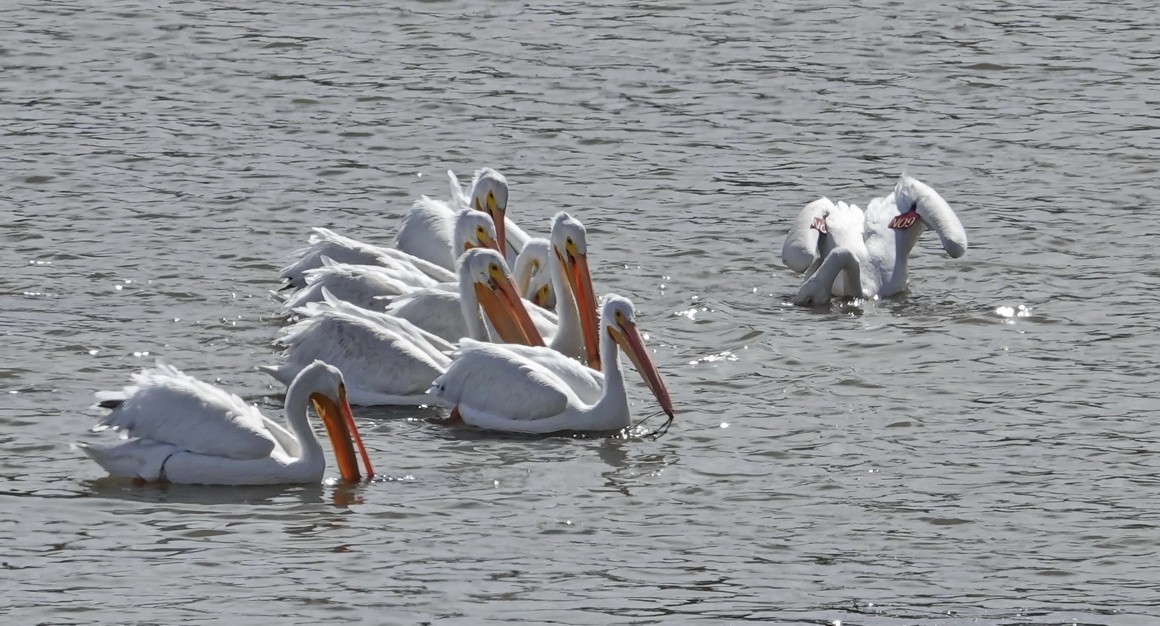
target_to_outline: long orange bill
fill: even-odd
[[[354,437],[370,478],[374,475],[369,459],[354,422],[349,405],[344,392],[340,399],[341,407],[329,398],[321,394],[314,394],[310,398],[316,412],[321,418],[331,441],[340,473],[344,482],[351,483],[361,481],[361,475],[351,438]]]
[[[474,286],[481,308],[498,333],[502,342],[533,346],[544,346],[543,340],[531,319],[523,303],[510,280],[502,276],[493,279],[495,286],[485,285],[477,282]]]
[[[340,408],[345,422],[354,440],[363,463],[366,470],[368,480],[374,477],[375,473],[372,466],[368,453],[363,442],[352,413],[351,408],[347,399],[345,387],[340,387]]]
[[[674,411],[670,395],[665,384],[648,351],[635,325],[626,321],[623,325],[623,332],[609,325],[609,331],[614,339],[630,359],[656,398],[661,407],[670,418],[674,418]]]
[[[586,255],[573,255],[569,252],[567,262],[565,262],[565,274],[572,290],[578,307],[589,367],[597,371],[601,371],[601,365],[599,351],[599,336],[596,300]]]
[[[500,254],[506,258],[506,239],[505,216],[505,210],[500,208],[496,203],[490,191],[485,201],[486,206],[482,206],[477,199],[475,209],[488,213],[492,218],[495,226],[497,243]]]

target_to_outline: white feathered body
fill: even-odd
[[[344,374],[349,403],[361,405],[416,405],[429,403],[432,399],[424,394],[431,381],[442,373],[450,363],[448,355],[454,346],[404,320],[388,314],[370,311],[332,298],[295,311],[304,317],[275,342],[285,347],[283,365],[261,368],[286,384],[302,369],[317,359],[338,367]]]
[[[83,444],[79,447],[115,477],[197,484],[274,484],[321,481],[325,464],[320,456],[315,463],[302,463],[299,458],[301,446],[288,430],[270,420],[239,397],[187,375],[168,365],[159,364],[133,376],[134,384],[116,392],[99,392],[98,400],[119,403],[96,429],[114,429],[133,439],[119,444]]]
[[[549,433],[563,431],[610,431],[628,427],[630,416],[627,400],[623,393],[606,398],[597,379],[576,371],[562,377],[563,361],[556,362],[557,370],[528,357],[523,349],[511,350],[509,346],[463,340],[450,368],[432,384],[430,392],[449,406],[455,406],[465,423],[485,429],[527,433]],[[604,404],[602,411],[587,411],[598,401]],[[580,389],[587,399],[582,398],[573,385]]]
[[[944,199],[930,187],[912,177],[902,176],[889,196],[872,199],[864,212],[856,206],[823,198],[810,203],[796,217],[783,246],[782,259],[790,269],[806,273],[806,279],[795,298],[797,304],[820,304],[828,300],[830,295],[871,298],[892,296],[906,289],[908,282],[908,256],[923,232],[929,229],[937,233],[945,251],[952,257],[963,256],[967,247],[967,238],[961,223]],[[911,213],[918,215],[907,228],[891,228],[892,220]],[[832,281],[819,279],[834,274]],[[818,271],[830,260],[825,272]],[[858,273],[857,280],[852,279],[850,273]]]

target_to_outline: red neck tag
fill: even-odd
[[[824,218],[819,217],[815,217],[812,222],[810,227],[824,234],[827,233],[827,229],[826,224]]]
[[[890,229],[903,230],[910,228],[919,220],[919,216],[915,210],[907,213],[896,216],[890,222],[888,226]]]

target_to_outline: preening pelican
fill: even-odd
[[[276,341],[285,347],[283,365],[261,368],[283,382],[293,377],[303,364],[319,358],[338,365],[345,371],[350,402],[362,405],[414,405],[430,403],[432,397],[424,394],[432,380],[442,373],[450,363],[449,354],[455,345],[421,329],[410,322],[385,313],[376,313],[336,299],[324,290],[324,301],[295,310],[304,317]],[[471,335],[481,339],[490,338],[480,314],[481,307],[502,340],[542,345],[510,279],[510,275],[500,255],[493,250],[478,248],[464,253],[460,271],[461,311]]]
[[[602,308],[600,346],[601,361],[604,365],[604,383],[601,395],[595,402],[584,402],[570,385],[550,370],[513,352],[503,345],[466,341],[461,343],[455,359],[445,374],[435,380],[428,392],[456,411],[467,424],[490,430],[530,433],[548,433],[564,431],[610,431],[628,428],[631,417],[619,357],[618,347],[626,352],[668,416],[673,417],[674,413],[669,393],[637,329],[634,307],[626,298],[609,294]]]
[[[449,203],[422,196],[403,217],[395,241],[396,248],[450,270],[454,268],[457,254],[451,250],[452,220],[457,210],[468,208],[487,213],[495,224],[499,246],[510,266],[514,264],[518,254],[526,243],[528,236],[525,232],[505,217],[508,198],[508,189],[506,178],[498,172],[487,167],[476,171],[468,193],[464,193],[454,172],[448,171],[452,195]]]
[[[349,407],[341,371],[327,363],[315,362],[301,371],[288,388],[285,400],[285,417],[289,430],[273,422],[239,397],[161,363],[132,376],[134,384],[119,391],[97,393],[100,406],[113,409],[96,429],[113,428],[135,439],[115,445],[79,445],[84,451],[114,477],[187,484],[242,485],[313,483],[322,480],[325,468],[324,452],[307,419],[307,405],[311,403],[327,429],[344,482],[360,481],[359,468],[351,442],[352,436],[370,479],[374,473]]]
[[[903,175],[890,195],[871,200],[864,214],[857,206],[822,198],[807,205],[797,217],[783,245],[782,260],[790,268],[808,276],[793,300],[796,305],[815,306],[827,304],[833,295],[869,298],[893,296],[905,289],[908,281],[908,256],[922,233],[929,229],[937,233],[946,252],[953,258],[961,257],[967,249],[967,236],[961,223],[946,201],[930,187],[911,177]]]
[[[446,269],[396,249],[374,246],[340,235],[326,228],[316,227],[310,237],[308,246],[290,254],[297,259],[279,272],[287,282],[285,289],[301,289],[307,285],[307,271],[323,267],[325,257],[335,262],[350,265],[362,265],[379,266],[405,272],[418,272],[434,281],[441,282],[453,280],[453,273]]]
[[[304,271],[306,287],[288,296],[285,305],[288,310],[322,300],[321,290],[326,289],[337,298],[365,308],[383,310],[388,299],[406,294],[417,289],[438,288],[443,285],[454,285],[454,273],[448,281],[440,282],[413,268],[408,269],[399,261],[388,266],[372,265],[353,265],[334,262],[326,257],[321,257],[322,267]],[[458,253],[476,247],[488,247],[498,249],[494,224],[487,214],[472,210],[464,209],[455,216],[453,239]]]

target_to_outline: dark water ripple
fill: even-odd
[[[693,617],[725,622],[860,624],[1152,624],[1160,613],[1155,589],[1160,501],[1156,314],[1160,281],[1155,202],[1159,16],[1147,3],[985,2],[959,8],[922,3],[608,3],[560,4],[254,2],[237,6],[206,0],[163,6],[132,1],[19,3],[0,14],[0,203],[4,204],[0,387],[0,555],[6,620],[23,623],[310,623],[341,618],[390,623],[667,623]],[[412,197],[445,193],[447,167],[465,176],[483,163],[503,168],[512,183],[512,215],[536,232],[561,208],[587,222],[598,287],[633,297],[681,415],[661,440],[497,438],[435,428],[424,410],[362,410],[365,436],[388,479],[353,488],[141,489],[106,481],[69,443],[92,440],[92,391],[122,386],[131,371],[161,357],[277,411],[281,397],[252,366],[271,361],[278,318],[275,272],[315,224],[387,244]],[[787,305],[799,280],[776,261],[787,219],[819,194],[864,203],[906,170],[942,190],[970,232],[971,251],[950,261],[930,236],[912,254],[912,292],[899,299],[811,312]],[[639,414],[653,410],[642,385],[631,392]]]

